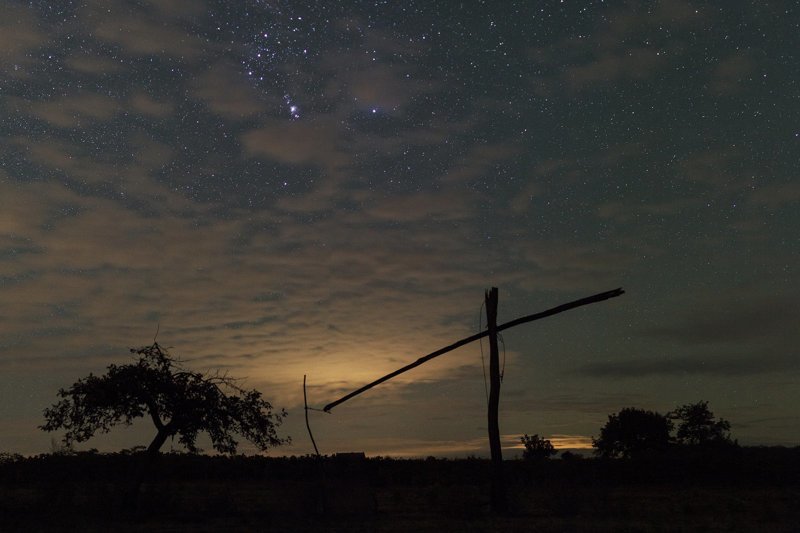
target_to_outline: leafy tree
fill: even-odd
[[[17,453],[5,452],[0,452],[0,465],[15,463],[20,462],[25,458],[23,456]]]
[[[536,434],[532,436],[525,435],[519,438],[520,439],[525,448],[523,452],[523,459],[530,460],[542,460],[547,459],[551,456],[556,454],[556,451],[551,442],[547,439],[540,437]]]
[[[147,450],[150,456],[155,456],[168,438],[177,436],[180,443],[193,452],[198,451],[195,444],[199,431],[207,432],[215,449],[222,453],[236,453],[238,443],[234,435],[241,435],[262,450],[289,442],[278,437],[276,430],[286,415],[286,411],[273,412],[271,404],[261,398],[261,393],[256,390],[245,390],[236,385],[235,380],[225,375],[206,375],[184,369],[179,360],[172,357],[159,344],[130,350],[139,357],[135,364],[110,365],[103,376],[90,375],[79,380],[67,389],[60,389],[58,395],[62,399],[44,411],[45,424],[40,428],[46,431],[67,430],[62,442],[69,448],[73,443],[86,441],[98,432],[105,433],[118,424],[129,426],[135,418],[148,416],[156,427],[156,435]]]
[[[722,418],[716,419],[708,407],[708,401],[700,401],[696,403],[683,405],[668,414],[670,418],[677,421],[676,442],[681,445],[696,446],[725,445],[735,444],[730,435],[730,423]]]
[[[624,408],[617,414],[609,415],[607,423],[601,430],[600,438],[592,440],[596,453],[604,457],[628,457],[635,456],[647,451],[662,451],[669,447],[672,423],[669,418],[656,412],[633,408]]]

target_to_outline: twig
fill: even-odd
[[[308,413],[309,408],[307,403],[306,382],[306,375],[304,375],[303,385],[304,405],[305,417],[305,421],[308,433],[315,451],[316,456],[319,458],[320,456],[317,446],[310,427]]]

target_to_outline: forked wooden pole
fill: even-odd
[[[326,405],[323,410],[327,412],[342,403],[396,376],[414,368],[432,359],[489,335],[488,330],[460,340],[420,358],[414,362],[380,378]],[[624,289],[618,288],[617,289],[600,293],[584,298],[563,304],[544,311],[519,318],[498,326],[497,332],[525,323],[541,319],[572,309],[616,297],[624,294]]]
[[[503,474],[502,451],[501,446],[499,424],[499,409],[500,389],[501,385],[498,340],[497,314],[499,298],[498,288],[494,287],[485,292],[485,302],[490,351],[490,388],[488,406],[488,432],[492,467],[491,486],[491,506],[494,513],[504,513],[507,508],[507,500]]]
[[[503,477],[502,451],[499,426],[500,369],[498,344],[498,332],[525,323],[548,317],[578,307],[623,295],[624,291],[620,288],[570,302],[544,311],[519,318],[497,326],[498,292],[497,287],[493,287],[485,293],[485,300],[487,319],[487,330],[463,339],[420,358],[414,362],[380,378],[326,405],[323,409],[326,413],[338,405],[396,376],[414,368],[432,359],[478,339],[488,336],[490,347],[490,387],[488,407],[488,430],[490,446],[492,475],[491,480],[491,508],[494,513],[502,514],[508,511],[507,493]],[[304,399],[306,411],[306,424],[313,443],[316,448],[308,423],[308,408],[305,392],[305,375],[304,377]]]

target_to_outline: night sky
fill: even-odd
[[[484,289],[499,286],[499,322],[621,286],[626,295],[506,331],[500,425],[508,449],[522,433],[544,435],[560,447],[586,447],[610,414],[630,405],[662,412],[704,399],[743,444],[800,445],[800,208],[800,12],[794,2],[580,1],[193,1],[1,1],[0,11],[0,450],[30,454],[50,451],[53,436],[37,429],[58,388],[131,359],[128,349],[157,341],[196,370],[224,370],[290,413],[280,432],[295,442],[273,453],[304,454],[312,450],[303,422],[302,379],[308,374],[310,403],[317,408],[367,382],[480,329]],[[487,455],[486,400],[480,346],[476,343],[431,362],[311,420],[321,452],[365,451],[370,455]],[[150,442],[154,430],[145,422],[77,446],[110,451]]]

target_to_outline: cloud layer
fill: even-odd
[[[652,5],[634,2],[633,9],[561,7],[546,23],[524,3],[512,3],[508,17],[466,5],[443,20],[439,3],[416,8],[414,17],[375,13],[366,2],[344,11],[296,13],[268,4],[230,10],[215,2],[134,2],[118,1],[46,9],[10,5],[0,25],[0,72],[9,83],[0,100],[4,116],[0,156],[0,366],[4,382],[25,384],[3,402],[0,447],[40,452],[50,441],[33,428],[58,387],[127,358],[127,348],[158,340],[198,369],[225,368],[293,412],[287,425],[299,454],[310,450],[301,435],[302,376],[308,373],[320,404],[476,330],[484,287],[500,286],[502,320],[622,285],[629,291],[623,299],[506,335],[509,372],[504,432],[589,436],[611,411],[635,401],[654,407],[704,398],[734,413],[760,401],[782,406],[797,393],[768,385],[777,373],[796,378],[797,254],[796,124],[780,109],[790,109],[787,45],[735,30],[760,15],[747,9],[721,16],[676,0]],[[359,432],[357,415],[330,425],[329,443],[385,454],[477,453],[483,418],[480,349],[474,345],[406,375],[357,404],[376,417],[375,426]],[[748,397],[728,395],[728,380],[748,383]],[[744,437],[758,440],[762,426],[753,421]],[[798,439],[796,429],[785,427],[781,439]],[[791,416],[786,407],[773,407],[774,416]],[[661,392],[645,394],[658,381]]]

